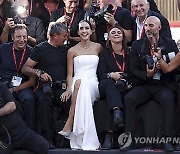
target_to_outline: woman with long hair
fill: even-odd
[[[72,100],[71,107],[67,121],[63,129],[58,133],[70,139],[70,145],[72,149],[92,150],[96,150],[99,148],[100,144],[97,136],[93,112],[93,107],[94,101],[99,99],[98,82],[96,72],[99,59],[98,56],[101,50],[101,45],[97,43],[90,41],[90,37],[92,33],[92,27],[89,21],[83,20],[79,22],[79,28],[78,32],[81,41],[73,47],[69,49],[67,59],[67,89],[65,93],[60,97],[64,101],[69,98],[72,93]]]
[[[130,81],[128,61],[128,52],[127,45],[124,32],[122,28],[117,24],[115,26],[111,27],[108,34],[108,38],[106,48],[101,52],[98,67],[99,87],[100,95],[101,99],[104,99],[106,104],[105,103],[106,108],[105,115],[105,120],[101,129],[99,129],[105,131],[105,136],[104,141],[101,148],[104,150],[108,150],[112,148],[113,142],[112,144],[113,138],[113,132],[118,131],[118,125],[123,125],[123,115],[122,111],[123,107],[123,97],[130,88],[131,86],[129,83]]]

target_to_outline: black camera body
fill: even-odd
[[[46,97],[52,97],[53,96],[52,87],[64,89],[65,91],[66,87],[66,81],[64,80],[60,81],[62,80],[58,80],[54,82],[52,81],[50,81],[46,82],[41,85],[43,92],[44,93]]]
[[[14,16],[16,17],[12,17],[14,18],[12,19],[14,22],[14,24],[23,24],[23,22],[18,16]]]
[[[98,22],[100,18],[103,18],[105,13],[107,12],[112,13],[113,6],[110,4],[101,8],[100,10],[99,7],[96,3],[95,3],[91,5],[91,9],[90,10],[87,14],[85,18],[87,18],[87,16],[88,16],[94,20],[96,22]]]
[[[126,73],[121,74],[121,77],[122,75],[121,79],[117,80],[115,84],[117,88],[123,90],[127,89],[127,85],[128,81],[127,82],[128,78],[128,74]]]
[[[154,65],[154,61],[152,56],[146,55],[145,56],[146,64],[147,64],[149,69],[153,69]]]
[[[46,82],[41,85],[43,92],[44,93],[46,97],[52,97],[53,96],[52,87],[52,83],[54,82],[50,81],[48,82]]]

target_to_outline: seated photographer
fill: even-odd
[[[98,67],[98,76],[100,81],[99,83],[99,87],[100,95],[101,99],[105,99],[108,113],[105,115],[109,115],[107,120],[106,118],[105,126],[107,126],[103,129],[107,132],[106,133],[103,145],[102,145],[101,149],[106,150],[108,150],[112,148],[113,135],[113,131],[117,131],[116,125],[114,124],[121,124],[122,126],[123,120],[123,115],[122,111],[123,105],[123,98],[126,93],[129,89],[130,88],[128,83],[129,81],[129,75],[127,74],[129,70],[127,52],[128,52],[127,45],[124,32],[122,28],[117,24],[111,27],[108,35],[108,39],[106,48],[101,52]],[[114,119],[110,118],[113,117],[110,115],[113,115]]]
[[[30,7],[28,1],[29,0],[16,0],[13,5],[12,8],[14,13],[15,13],[13,18],[9,21],[11,26],[12,27],[17,24],[22,24],[20,23],[26,24],[26,25],[28,28],[28,42],[27,42],[30,46],[34,46],[45,40],[44,26],[43,25],[41,20],[35,17],[29,16]],[[5,37],[2,41],[3,43],[8,42],[8,37],[9,33],[7,32],[5,36],[3,37]]]
[[[34,129],[35,127],[35,100],[33,92],[31,87],[34,86],[35,82],[35,78],[33,77],[29,77],[25,75],[21,72],[21,68],[28,58],[30,54],[32,49],[31,47],[27,45],[27,29],[26,25],[22,24],[17,24],[12,30],[12,38],[13,42],[9,43],[2,44],[0,47],[0,78],[1,76],[0,82],[1,82],[7,85],[7,86],[11,91],[16,99],[22,103],[23,113],[24,118],[25,122],[29,128]]]
[[[168,61],[172,59],[178,51],[175,41],[171,39],[163,37],[160,37],[159,33],[161,28],[161,23],[159,19],[155,16],[151,16],[146,19],[145,26],[145,33],[148,37],[134,42],[133,42],[131,51],[130,56],[130,71],[133,76],[140,81],[139,82],[138,85],[129,91],[124,98],[125,112],[125,131],[130,132],[133,137],[134,135],[135,122],[136,112],[136,107],[141,104],[146,103],[153,99],[162,106],[162,123],[163,137],[173,137],[173,116],[174,112],[175,90],[175,72],[164,74],[160,69],[160,65],[154,55],[158,47],[161,48],[162,54],[166,56],[166,60]],[[167,152],[174,151],[173,145],[169,142],[164,144],[164,150]],[[129,146],[123,150],[128,150],[132,149],[136,145],[132,144]]]
[[[42,83],[35,93],[38,101],[38,105],[37,116],[39,120],[41,127],[40,134],[47,139],[50,145],[50,148],[54,148],[53,139],[54,136],[52,114],[52,109],[55,101],[57,101],[59,106],[62,108],[62,112],[64,112],[64,121],[66,121],[69,112],[70,104],[70,99],[67,99],[65,102],[61,101],[60,96],[64,93],[66,89],[66,85],[65,81],[67,74],[67,53],[68,49],[66,45],[63,45],[65,40],[67,40],[68,34],[67,28],[64,24],[60,23],[52,23],[48,30],[49,36],[48,41],[43,42],[38,45],[34,47],[32,54],[23,67],[22,71],[26,74],[32,76],[37,76]]]
[[[126,9],[122,7],[117,6],[115,2],[115,0],[110,1],[108,0],[97,0],[97,2],[100,8],[99,12],[94,13],[94,16],[92,16],[96,23],[96,32],[97,42],[101,44],[104,47],[106,43],[108,34],[108,30],[109,28],[117,23],[123,28],[127,42],[130,42],[132,38],[132,31],[133,27],[132,23],[132,18],[129,10]]]
[[[0,83],[0,124],[4,125],[5,127],[8,131],[10,135],[11,139],[11,145],[14,150],[27,150],[35,153],[36,154],[48,154],[48,143],[44,138],[33,131],[34,130],[29,129],[19,116],[15,110],[16,110],[16,106],[14,97],[12,95],[9,91],[6,86]],[[0,135],[1,141],[6,141],[7,139],[7,135],[5,131],[1,127],[0,129]]]

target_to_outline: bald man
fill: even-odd
[[[163,47],[166,49],[161,51],[162,55],[166,55],[171,52],[176,54],[178,51],[175,41],[171,39],[160,36],[161,24],[160,20],[156,16],[152,16],[147,18],[144,25],[145,33],[147,37],[143,39],[139,40],[133,42],[132,46],[132,50],[130,54],[130,69],[131,73],[138,81],[133,89],[126,95],[124,99],[125,109],[125,120],[126,118],[125,127],[125,131],[131,133],[134,137],[135,120],[136,114],[136,107],[141,104],[147,103],[153,99],[156,102],[162,106],[162,125],[163,125],[162,129],[164,137],[172,137],[172,132],[174,108],[175,87],[173,87],[175,80],[175,73],[169,73],[165,74],[160,70],[159,65],[161,65],[157,63],[157,59],[153,59],[154,51],[155,53],[157,47]],[[169,142],[164,145],[164,151],[174,151],[173,145]],[[125,150],[128,150],[135,147],[132,144],[131,146]],[[148,64],[148,60],[152,60],[153,63]],[[151,114],[152,118],[157,118],[152,116]]]
[[[146,0],[132,0],[131,3],[133,5],[133,9],[135,13],[133,30],[133,40],[137,40],[141,39],[145,37],[144,28],[144,24],[147,18],[147,17],[151,16],[155,16],[159,18],[161,22],[162,27],[160,31],[160,36],[166,37],[168,38],[172,38],[169,24],[168,20],[162,15],[156,12],[150,10],[150,5],[148,1]]]

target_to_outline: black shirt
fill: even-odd
[[[45,41],[34,47],[32,54],[30,57],[32,60],[38,62],[38,66],[37,67],[42,70],[48,73],[52,77],[53,81],[62,80],[66,79],[67,71],[67,54],[68,48],[64,45],[58,48],[56,48],[52,46],[46,41]]]
[[[133,28],[133,21],[129,10],[122,7],[117,7],[117,9],[114,15],[115,20],[116,20],[121,27],[126,30],[132,30]],[[96,32],[97,42],[101,44],[103,46],[105,46],[106,42],[104,38],[104,33],[107,33],[107,29],[108,25],[110,26],[105,20],[104,18],[100,18],[96,23]]]
[[[14,111],[13,112],[3,116],[0,116],[0,119],[3,125],[6,127],[10,134],[13,143],[14,142],[15,142],[22,138],[27,129],[27,127],[26,125],[17,113],[18,112]],[[9,102],[14,102],[15,100],[14,98],[7,88],[7,87],[2,84],[0,84],[0,108],[1,108]],[[0,137],[3,139],[7,138],[7,135],[4,129],[0,128]]]
[[[13,54],[12,49],[13,43],[7,43],[0,45],[0,74],[1,80],[5,80],[10,82],[12,78],[12,76],[16,76],[17,75],[17,71],[16,66],[14,62]],[[21,69],[24,64],[30,55],[32,49],[31,47],[27,45],[26,48],[26,50],[22,64],[20,68],[20,71],[18,72],[18,76],[22,78],[22,82],[29,80],[29,78],[21,72]],[[19,51],[15,50],[15,54],[17,59],[17,65],[19,68],[20,60],[21,58],[24,50]]]
[[[84,11],[80,9],[77,9],[75,12],[75,13],[70,29],[70,35],[71,37],[75,37],[79,36],[77,32],[78,30],[78,25],[81,20],[83,20],[84,16]],[[52,13],[52,14],[50,18],[50,22],[55,21],[64,15],[64,8],[61,8],[59,9]]]

